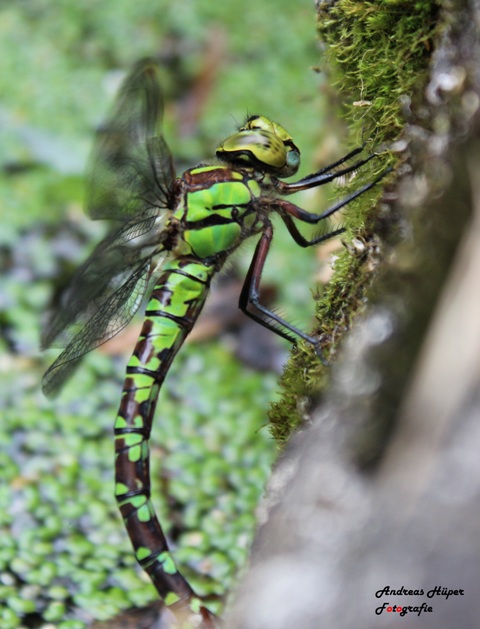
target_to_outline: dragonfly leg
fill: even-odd
[[[299,181],[304,181],[309,179],[315,176],[331,171],[337,167],[343,164],[363,151],[365,145],[364,144],[357,147],[339,159],[335,161],[307,176],[303,178]]]
[[[239,307],[245,314],[266,328],[291,342],[295,342],[296,338],[300,338],[313,345],[318,356],[324,364],[328,364],[321,352],[319,341],[291,324],[274,312],[262,305],[259,300],[259,292],[262,273],[271,244],[273,236],[273,231],[271,223],[267,222],[256,248],[240,296]],[[332,215],[377,184],[391,169],[386,169],[373,180],[341,200],[320,214],[311,213],[283,199],[275,199],[274,204],[292,237],[297,244],[303,247],[307,247],[318,244],[343,233],[344,229],[340,228],[324,234],[308,239],[301,234],[293,221],[292,217],[306,223],[315,224]],[[372,155],[361,163],[365,163],[374,156]],[[249,310],[251,305],[256,312]],[[361,151],[356,149],[353,154]],[[348,159],[352,154],[343,159]]]
[[[293,343],[300,338],[313,345],[321,361],[327,364],[321,354],[318,340],[304,332],[261,304],[259,300],[260,283],[263,270],[270,247],[273,236],[273,232],[272,225],[268,222],[257,245],[240,295],[239,304],[240,309],[248,316],[264,327],[272,331],[283,338]],[[249,310],[252,305],[256,312]]]
[[[304,248],[319,244],[325,241],[340,235],[345,232],[345,228],[341,227],[330,232],[321,234],[311,239],[306,238],[300,233],[290,214],[282,214],[281,217],[294,241],[300,246]]]
[[[293,204],[286,200],[280,199],[275,199],[275,205],[280,211],[282,215],[286,213],[303,222],[311,224],[315,224],[331,216],[357,198],[372,188],[387,174],[392,170],[389,168],[380,173],[377,177],[337,202],[320,214],[311,213]],[[311,240],[310,244],[317,244]],[[310,246],[308,245],[300,245],[303,246]],[[322,242],[320,240],[316,242]]]
[[[351,156],[356,154],[357,149],[340,160],[309,175],[296,182],[288,183],[276,180],[275,187],[281,195],[287,195],[296,192],[324,185],[340,177],[351,173],[357,170],[364,165],[377,156],[374,152],[365,158],[357,161],[350,165],[334,171],[334,168],[348,160]]]

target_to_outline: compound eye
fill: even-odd
[[[230,136],[217,148],[216,156],[227,162],[247,165],[262,171],[272,173],[279,177],[288,177],[293,175],[298,169],[300,161],[300,152],[283,128],[261,116],[251,116],[237,133]]]
[[[244,129],[227,138],[217,150],[217,155],[220,157],[238,159],[253,166],[264,165],[270,169],[280,169],[285,166],[287,157],[287,151],[282,141],[275,135],[261,129],[250,130]]]
[[[300,154],[298,150],[290,150],[287,154],[286,162],[289,168],[291,168],[295,170],[295,172],[298,168],[300,164]]]
[[[252,137],[250,150],[257,161],[273,169],[280,169],[285,166],[287,158],[287,153],[286,148],[281,140],[277,136],[267,131],[259,130],[250,132]]]

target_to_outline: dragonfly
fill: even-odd
[[[302,247],[314,246],[344,232],[342,226],[309,239],[302,235],[296,223],[320,224],[375,185],[384,173],[319,214],[306,211],[282,197],[325,184],[354,172],[376,155],[359,158],[361,146],[335,162],[295,182],[281,181],[296,174],[300,163],[300,151],[284,128],[262,115],[251,115],[237,130],[218,145],[214,162],[197,165],[176,178],[172,156],[162,133],[164,102],[155,59],[143,59],[135,65],[122,84],[110,115],[97,134],[87,178],[87,211],[92,219],[109,219],[115,225],[74,275],[61,300],[61,304],[43,329],[42,348],[65,348],[43,377],[43,391],[48,397],[57,394],[75,370],[84,355],[122,331],[147,298],[142,330],[128,365],[115,426],[115,496],[139,565],[146,571],[168,610],[186,626],[210,629],[221,624],[179,571],[152,503],[148,444],[160,388],[176,355],[202,310],[213,277],[219,272],[227,259],[248,237],[259,237],[239,299],[239,308],[254,320],[292,343],[299,339],[311,344],[325,363],[319,341],[262,304],[260,289],[262,273],[273,238],[272,217],[278,214],[296,244]]]

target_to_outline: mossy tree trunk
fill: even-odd
[[[311,425],[303,427],[290,442],[272,480],[252,558],[252,566],[245,579],[227,626],[237,628],[366,628],[391,626],[400,612],[389,613],[384,605],[418,608],[407,612],[408,627],[469,629],[478,625],[478,584],[480,580],[480,62],[480,0],[445,0],[437,17],[438,23],[426,86],[411,109],[395,148],[401,151],[401,163],[381,205],[381,259],[368,293],[368,305],[343,343],[321,405],[312,412]],[[412,590],[412,594],[384,592],[385,588]],[[331,3],[337,12],[349,2]],[[396,7],[402,3],[377,3]]]

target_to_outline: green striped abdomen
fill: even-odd
[[[172,261],[163,267],[163,271],[152,292],[145,314],[145,319],[138,343],[128,364],[122,399],[115,425],[116,477],[115,494],[138,561],[148,573],[157,589],[167,604],[188,600],[193,612],[199,604],[191,588],[178,571],[168,548],[166,540],[150,499],[149,455],[148,444],[158,393],[173,359],[202,309],[215,268],[203,264],[193,259],[184,257]]]

